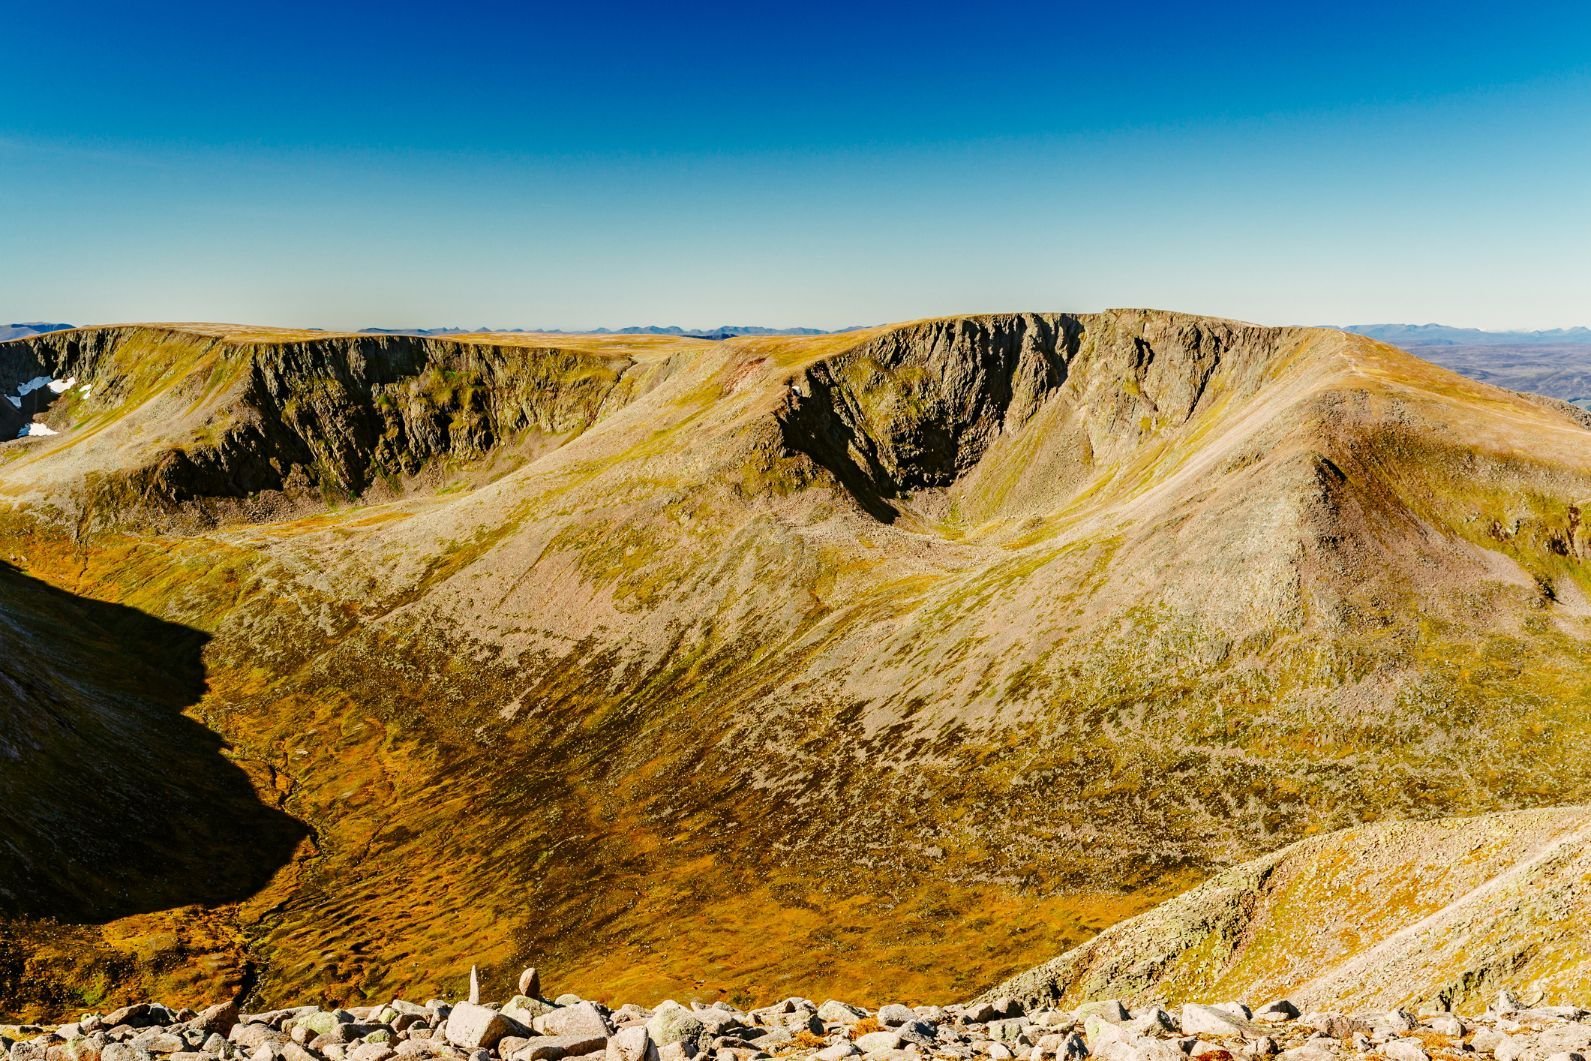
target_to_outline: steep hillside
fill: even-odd
[[[40,377],[63,385],[16,410],[58,433],[0,445],[0,552],[38,581],[203,633],[207,690],[188,711],[277,777],[288,811],[315,834],[260,892],[225,909],[248,946],[259,1000],[423,993],[459,984],[470,963],[539,960],[577,988],[770,998],[791,984],[851,997],[967,994],[1229,865],[1315,832],[1366,821],[1591,800],[1586,503],[1591,497],[1591,436],[1568,414],[1456,376],[1362,337],[1141,311],[947,319],[816,337],[335,336],[193,326],[80,330],[0,345],[0,391]],[[32,977],[77,991],[72,956],[33,954]],[[153,972],[137,986],[171,998]]]
[[[1074,950],[992,989],[986,997],[1017,997],[1039,1005],[1109,998],[1164,1004],[1202,998],[1287,998],[1304,1007],[1362,1012],[1429,1005],[1472,1012],[1480,1010],[1502,989],[1531,989],[1547,997],[1579,997],[1591,982],[1591,940],[1582,927],[1591,910],[1591,810],[1575,807],[1423,822],[1376,824],[1313,838],[1221,873],[1186,894],[1108,930]]]
[[[259,519],[291,509],[368,495],[376,485],[395,493],[406,480],[447,461],[466,461],[506,447],[521,461],[587,428],[604,402],[623,403],[617,381],[629,371],[631,388],[641,376],[625,346],[648,352],[668,350],[668,341],[535,347],[402,336],[340,336],[203,326],[175,328],[125,327],[53,333],[25,343],[0,344],[0,391],[46,380],[0,415],[51,423],[73,425],[75,438],[34,477],[17,467],[10,476],[23,496],[40,480],[54,485],[75,472],[81,484],[71,499],[90,523],[158,522],[177,511],[207,524],[226,517]],[[66,399],[56,411],[51,392]]]

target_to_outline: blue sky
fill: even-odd
[[[6,63],[0,87],[0,319],[209,320],[337,327],[462,325],[580,327],[642,323],[846,325],[972,311],[1150,305],[1274,322],[1434,321],[1494,328],[1591,324],[1591,5],[1579,4],[909,4],[692,5],[451,3],[103,4],[7,4]]]

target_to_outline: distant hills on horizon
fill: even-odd
[[[1582,326],[1554,329],[1493,331],[1440,324],[1377,323],[1369,324],[1326,325],[1398,345],[1426,346],[1439,345],[1537,346],[1562,344],[1591,345],[1591,327]],[[874,326],[862,324],[833,329],[724,324],[713,328],[694,329],[677,326],[641,325],[616,328],[573,329],[530,327],[495,327],[483,325],[471,329],[457,326],[408,328],[368,327],[358,330],[366,334],[441,336],[482,332],[546,334],[652,334],[694,338],[723,338],[739,336],[838,334]],[[0,341],[78,327],[70,323],[34,321],[0,325]]]
[[[421,329],[366,328],[361,330],[363,334],[390,334],[435,336],[467,334],[472,332],[592,335],[647,334],[718,340],[742,336],[812,335],[835,334],[857,330],[870,326],[858,325],[831,330],[803,327],[775,328],[745,325],[723,325],[709,329],[687,329],[676,326],[632,326],[614,329],[604,328],[577,330],[546,328],[496,328],[484,327],[469,329],[456,327]]]
[[[1422,324],[1385,323],[1336,326],[1344,330],[1402,346],[1463,345],[1483,345],[1499,347],[1554,345],[1559,344],[1591,345],[1591,327],[1539,330],[1491,331],[1432,323]],[[689,329],[676,326],[649,325],[593,329],[458,327],[403,329],[370,327],[361,330],[368,334],[399,334],[434,336],[464,334],[474,332],[564,334],[655,334],[690,338],[721,339],[743,336],[836,334],[863,329],[873,325],[856,325],[835,329],[800,327],[777,328],[748,325],[724,325],[707,329]]]
[[[394,328],[368,327],[358,330],[362,334],[444,336],[484,332],[504,334],[554,334],[589,335],[649,334],[718,340],[740,336],[816,335],[841,333],[865,328],[871,325],[857,325],[831,330],[803,327],[776,328],[750,325],[724,325],[708,329],[688,329],[677,326],[632,326],[613,329],[599,328],[585,330],[546,328],[500,328],[482,325],[473,329],[455,326],[430,328]],[[74,324],[53,322],[23,322],[0,326],[0,341],[74,328]],[[306,331],[319,331],[324,329],[306,327]]]
[[[63,323],[31,322],[24,322],[0,325],[0,341],[5,341],[53,331],[67,330],[75,326]]]
[[[1462,345],[1515,346],[1521,345],[1591,344],[1591,328],[1582,326],[1564,329],[1497,331],[1457,327],[1434,323],[1420,324],[1385,323],[1342,326],[1344,330],[1401,346]]]
[[[1508,389],[1548,395],[1591,410],[1591,327],[1505,331],[1491,331],[1438,324],[1379,323],[1341,326],[1343,330],[1402,347],[1426,359],[1467,376]],[[706,329],[651,325],[581,330],[535,328],[447,327],[405,329],[370,327],[361,330],[363,334],[408,335],[438,337],[477,332],[588,335],[657,335],[718,341],[739,336],[808,336],[855,331],[868,325],[829,330],[806,327],[774,327],[728,324]],[[0,325],[0,342],[73,327],[63,323],[31,322]]]
[[[1345,330],[1387,342],[1468,377],[1512,390],[1540,394],[1564,400],[1591,410],[1591,327],[1527,331],[1495,332],[1433,324],[1378,324],[1374,325],[1349,325]]]

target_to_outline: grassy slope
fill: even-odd
[[[1591,811],[1575,807],[1413,823],[1383,823],[1312,838],[1231,870],[1137,918],[1113,927],[1082,946],[991,990],[987,997],[1012,995],[1070,1003],[1115,996],[1136,1004],[1288,997],[1304,1007],[1343,1007],[1359,1012],[1440,1002],[1465,1012],[1482,1010],[1500,987],[1537,989],[1550,998],[1579,998],[1591,985],[1591,941],[1574,927],[1588,915],[1584,882],[1591,871]]]
[[[140,463],[188,422],[147,416],[148,402],[89,407],[71,433],[13,450],[1,471],[7,548],[38,577],[84,597],[121,603],[208,634],[209,693],[190,710],[270,768],[317,839],[258,896],[233,908],[272,999],[455,989],[473,961],[497,977],[535,957],[575,990],[768,997],[795,990],[928,999],[972,990],[1168,896],[1215,867],[1306,834],[1385,815],[1417,816],[1585,798],[1585,543],[1567,508],[1591,492],[1584,432],[1551,412],[1438,371],[1363,339],[1198,325],[1162,314],[1092,318],[1065,385],[1003,428],[951,484],[893,498],[897,520],[880,524],[780,439],[774,421],[806,374],[824,365],[869,431],[909,448],[898,426],[960,415],[939,383],[960,347],[876,346],[881,333],[807,339],[587,344],[622,365],[587,427],[552,440],[504,437],[486,454],[441,455],[374,502],[313,503],[270,521],[111,528],[81,536],[77,476]],[[162,356],[193,378],[211,356],[229,365],[296,337],[138,333],[125,372],[149,374]],[[230,391],[200,388],[207,437],[226,433]],[[79,990],[77,952],[38,972]],[[151,993],[175,972],[143,971],[117,989]]]

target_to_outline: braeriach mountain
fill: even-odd
[[[1381,819],[1426,819],[1591,800],[1591,581],[1588,576],[1591,434],[1579,409],[1466,379],[1362,335],[1123,310],[928,320],[825,336],[344,335],[216,325],[123,325],[52,332],[0,344],[0,573],[0,1012],[46,1017],[141,1000],[364,1003],[462,990],[472,963],[499,981],[527,963],[556,967],[567,990],[629,998],[685,994],[747,1006],[786,996],[963,1000],[1235,865],[1319,833]]]

